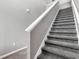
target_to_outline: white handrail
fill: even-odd
[[[79,43],[79,27],[78,29],[79,23],[79,16],[76,6],[74,2],[74,0],[72,0],[72,7],[74,11],[75,15],[74,17],[75,19],[76,27],[78,40],[78,45]]]
[[[73,6],[75,11],[76,17],[78,19],[79,19],[79,15],[75,4],[73,0],[72,1],[72,2],[74,5]],[[79,25],[79,22],[78,23]]]
[[[50,13],[50,11],[55,5],[58,1],[59,0],[53,1],[52,5],[43,13],[43,14],[32,23],[29,27],[24,30],[28,32],[32,31],[32,29],[34,29],[41,20],[46,16],[49,11]]]

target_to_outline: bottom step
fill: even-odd
[[[44,52],[40,54],[40,57],[39,55],[37,59],[68,59],[54,54],[53,54],[43,51]]]
[[[44,46],[42,50],[44,51],[48,51],[47,52],[61,56],[65,58],[72,59],[79,59],[79,54],[73,52],[67,51],[60,49],[51,47],[45,46],[45,48]]]

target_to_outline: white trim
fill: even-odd
[[[14,51],[11,52],[4,55],[0,56],[0,59],[2,59],[8,56],[13,55],[13,54],[21,51],[28,48],[27,47],[26,45],[25,47],[23,47]]]
[[[27,45],[28,45],[27,52],[27,59],[31,59],[31,58],[30,54],[31,56],[30,51],[30,45],[31,37],[30,32],[26,32],[27,36],[26,35],[27,38],[25,39],[28,39],[27,42],[28,40]]]
[[[50,7],[39,17],[27,28],[26,27],[25,31],[29,32],[33,31],[31,30],[34,29],[41,20],[46,16],[55,5],[58,1],[59,0],[55,0],[57,1],[54,1]]]
[[[79,27],[79,20],[78,22],[79,16],[77,9],[73,0],[71,1],[73,2],[71,2],[74,14],[74,19],[76,27],[77,34],[78,40],[78,46],[79,44],[79,30],[78,25]]]
[[[58,10],[50,26],[42,42],[34,58],[34,59],[38,59],[37,58],[41,53],[41,49],[44,45],[45,47],[45,41],[47,40],[47,36],[49,33],[50,29],[54,23],[54,22],[59,11],[60,10]]]

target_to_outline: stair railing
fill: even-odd
[[[75,4],[74,0],[71,0],[71,4],[73,12],[75,22],[77,34],[78,40],[78,46],[79,44],[79,14]]]
[[[27,59],[35,59],[35,55],[36,57],[38,55],[38,51],[39,51],[42,45],[42,41],[43,41],[46,34],[51,24],[54,20],[59,10],[59,4],[58,0],[54,0],[56,1],[53,1],[51,6],[39,17],[27,28],[26,28],[25,32],[26,30],[26,34],[27,46]],[[41,52],[40,51],[40,53],[41,53]]]

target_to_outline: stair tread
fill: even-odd
[[[59,10],[59,13],[68,13],[66,12],[71,13],[73,12],[70,10],[61,10],[63,11]]]
[[[74,14],[72,12],[59,12],[59,14],[63,15]]]
[[[73,20],[75,18],[72,17],[68,18],[70,17],[66,18],[56,18],[56,20],[61,20],[59,21],[64,20]]]
[[[70,36],[58,35],[48,35],[48,37],[55,37],[59,38],[70,39],[76,39],[77,41],[77,36]]]
[[[67,15],[69,16],[65,15],[66,16],[63,15],[61,16],[55,17],[58,18],[68,18],[66,17],[71,18],[74,16],[72,15]]]
[[[73,17],[73,15],[57,15],[57,17],[64,17],[62,16],[67,17],[68,16],[69,17]]]
[[[51,58],[56,59],[67,59],[60,56],[54,54],[48,53],[44,54],[46,53],[41,53],[39,57],[36,59],[53,59]]]
[[[58,17],[60,14],[60,16],[64,16],[71,15],[73,16],[73,13],[69,13],[61,14],[63,13],[58,13]]]
[[[74,22],[74,20],[65,20],[59,21],[61,20],[57,21],[59,20],[55,21],[57,23],[58,22],[62,23],[67,22]]]
[[[75,25],[71,25],[65,26],[54,26],[53,24],[53,28],[75,28]]]
[[[71,11],[62,11],[64,12],[59,12],[59,14],[67,14],[65,15],[69,14],[73,14],[73,12]]]
[[[59,17],[66,16],[73,16],[73,14],[58,14],[57,17],[58,17],[61,16]]]
[[[66,18],[68,19],[69,18],[75,18],[73,17],[56,17],[56,19],[62,18],[60,19],[64,18],[62,19]]]
[[[79,45],[77,44],[75,44],[67,42],[63,42],[54,40],[49,40],[49,39],[45,42],[52,44],[58,45],[70,48],[74,49],[79,50]]]
[[[58,27],[53,27],[50,29],[55,29],[62,30],[60,29],[64,30],[68,30],[75,29],[75,27],[71,28],[67,28],[63,27],[64,28]]]
[[[68,43],[78,44],[78,40],[74,40],[74,39],[72,40],[70,39],[71,40],[67,39],[55,38],[48,38],[48,40],[52,40],[64,42],[70,42]]]
[[[59,55],[65,57],[73,59],[77,59],[76,58],[78,59],[79,58],[79,54],[72,52],[61,49],[51,47],[47,46],[44,46],[42,49],[48,52]]]
[[[74,23],[72,24],[76,23],[72,20],[68,20],[72,22],[64,22],[64,23],[61,21],[56,22],[55,20],[54,24],[65,24]]]
[[[69,29],[65,28],[54,28],[52,27],[50,31],[76,31],[76,28],[67,28]]]
[[[48,38],[57,38],[55,37],[63,39],[67,39],[69,38],[70,39],[72,38],[70,37],[76,37],[78,35],[76,33],[72,33],[60,32],[49,32]],[[74,38],[73,40],[78,40]],[[53,37],[50,36],[51,34],[52,36]],[[60,36],[62,37],[59,37]],[[69,37],[67,38],[66,37]],[[65,38],[64,37],[65,36]]]
[[[56,21],[60,21],[61,22],[66,21],[64,22],[69,21],[74,21],[74,19],[72,18],[68,19],[70,20],[63,18],[65,19],[62,18],[63,19],[59,19],[61,18],[55,20]]]
[[[63,22],[65,23],[58,22],[53,24],[56,25],[75,25],[75,23],[73,22],[65,22],[67,23]]]
[[[52,37],[48,36],[46,37],[50,40],[55,40],[63,42],[64,41],[65,42],[74,43],[78,44],[78,39],[77,38],[73,39],[69,38],[57,37]]]
[[[72,14],[73,16],[73,12],[71,11],[59,11],[58,15],[63,15]]]
[[[64,30],[60,29],[62,30],[52,30],[49,32],[55,32],[62,33],[60,32],[67,33],[72,33],[76,34],[76,30]]]
[[[63,13],[67,14],[68,13],[72,13],[72,11],[70,10],[65,10],[63,11],[59,11],[59,13]]]

